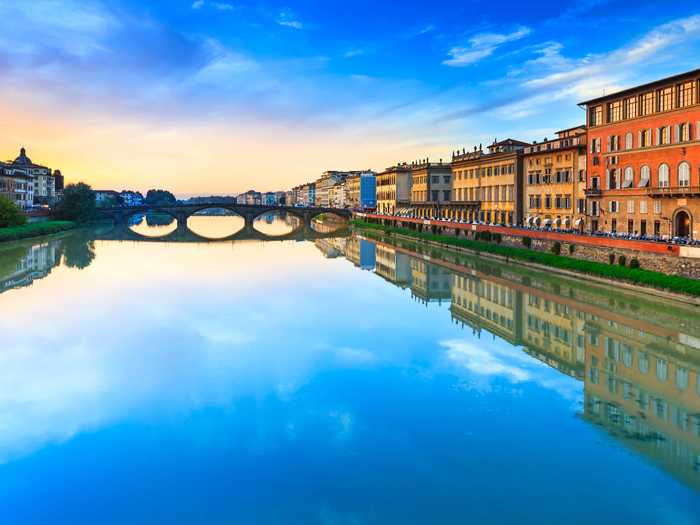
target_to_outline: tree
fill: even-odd
[[[16,226],[21,226],[27,222],[27,218],[23,213],[9,198],[0,195],[0,228]]]
[[[81,182],[76,184],[71,184],[65,187],[63,198],[56,207],[54,214],[59,219],[81,222],[92,220],[95,216],[96,205],[95,194],[89,185]]]
[[[164,190],[156,189],[152,189],[147,192],[146,199],[146,203],[150,205],[171,205],[176,203],[176,199],[172,193],[168,191]]]

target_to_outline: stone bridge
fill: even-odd
[[[348,228],[341,228],[334,231],[320,232],[313,229],[310,224],[314,218],[323,214],[332,214],[348,220],[352,215],[351,210],[309,207],[302,208],[279,206],[223,204],[175,205],[167,206],[149,205],[130,207],[101,208],[97,211],[102,217],[112,219],[115,225],[114,230],[100,237],[106,240],[136,240],[162,242],[216,242],[236,240],[313,240],[347,235]],[[230,211],[243,218],[245,222],[245,227],[238,232],[222,239],[212,239],[204,237],[190,230],[187,225],[188,218],[206,209],[222,209]],[[135,232],[129,226],[129,220],[133,215],[145,214],[150,212],[160,213],[172,216],[177,222],[177,230],[160,237],[148,237]],[[262,233],[254,228],[254,222],[258,217],[275,212],[286,213],[300,219],[300,227],[289,233],[276,236]]]

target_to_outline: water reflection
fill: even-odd
[[[272,237],[286,235],[300,228],[302,224],[299,218],[287,212],[282,211],[263,214],[255,219],[253,226],[258,232]]]
[[[161,237],[169,234],[173,232],[177,229],[177,221],[171,214],[150,211],[145,214],[141,213],[131,216],[129,220],[129,226],[131,230],[140,235],[147,237]]]
[[[229,210],[218,208],[208,208],[197,213],[189,217],[187,221],[187,226],[193,233],[209,239],[221,239],[229,237],[241,231],[245,226],[245,222],[244,218]]]
[[[693,523],[697,518],[700,427],[700,322],[696,309],[463,255],[446,254],[409,243],[394,244],[358,237],[317,239],[313,242],[258,242],[181,243],[99,240],[84,231],[62,238],[9,245],[0,250],[0,277],[15,291],[0,295],[0,334],[0,503],[4,524],[51,523],[509,523]]]
[[[498,265],[478,258],[442,253],[408,243],[397,245],[354,237],[346,241],[346,257],[359,266],[361,259],[376,260],[374,274],[401,288],[410,288],[413,298],[422,302],[450,302],[451,319],[480,339],[489,334],[509,343],[546,365],[583,383],[585,402],[580,417],[604,429],[626,446],[641,454],[700,492],[700,318],[696,307],[593,286],[580,281],[555,277],[516,266]],[[506,360],[493,352],[460,340],[444,342],[453,358],[460,360],[473,372],[487,374],[497,373],[517,382],[531,379],[532,373],[513,361],[511,352]]]
[[[348,220],[332,213],[325,213],[314,217],[310,224],[311,228],[320,233],[328,233],[342,230],[348,226]]]

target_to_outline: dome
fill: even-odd
[[[29,159],[26,155],[26,151],[24,147],[22,147],[20,151],[20,155],[14,160],[14,164],[21,165],[31,165],[32,163],[31,159]]]

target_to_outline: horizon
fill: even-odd
[[[446,0],[436,3],[411,2],[396,6],[363,2],[328,10],[307,0],[281,4],[200,0],[157,2],[145,7],[132,0],[36,0],[30,3],[11,0],[0,3],[0,17],[14,22],[0,39],[0,60],[7,74],[0,90],[6,127],[14,131],[0,138],[1,156],[13,159],[23,145],[34,162],[62,171],[67,183],[83,181],[98,189],[167,189],[180,198],[214,195],[236,195],[249,190],[280,191],[317,179],[326,170],[382,169],[421,158],[449,160],[452,151],[508,137],[532,143],[585,121],[578,102],[697,68],[693,57],[700,48],[700,9],[685,5],[666,5],[661,13],[654,2],[583,0],[560,3],[546,1],[525,10],[512,10],[479,1],[466,5]]]

